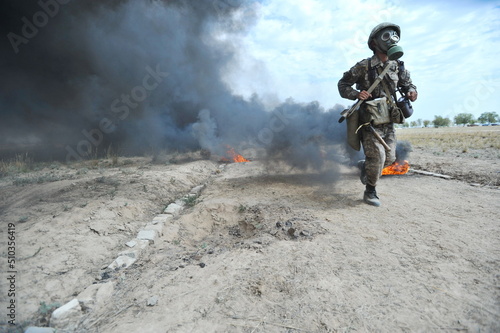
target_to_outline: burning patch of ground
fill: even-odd
[[[400,175],[405,174],[409,171],[410,167],[409,163],[405,160],[406,161],[395,161],[392,165],[388,166],[382,170],[382,175]]]

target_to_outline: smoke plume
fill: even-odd
[[[341,160],[345,152],[345,123],[341,127],[337,121],[342,105],[326,111],[316,102],[301,104],[290,99],[271,109],[267,108],[257,95],[249,99],[235,95],[222,79],[226,70],[233,68],[240,52],[238,41],[257,19],[258,2],[246,0],[146,0],[142,1],[120,0],[86,1],[44,0],[30,3],[8,0],[1,4],[1,31],[3,35],[1,66],[3,75],[0,81],[0,152],[10,148],[37,147],[37,152],[50,151],[49,158],[80,159],[104,152],[111,147],[122,155],[162,150],[188,151],[202,148],[221,155],[226,144],[241,149],[253,148],[265,151],[268,158],[280,160],[298,168],[321,168],[326,160]]]
[[[404,162],[408,157],[408,156],[412,150],[412,147],[410,142],[405,140],[399,140],[401,141],[397,141],[396,152],[396,161],[399,162]]]

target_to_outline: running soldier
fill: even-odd
[[[360,180],[366,187],[363,199],[368,205],[380,206],[380,201],[377,195],[376,186],[383,168],[390,165],[395,161],[396,141],[394,123],[401,123],[405,121],[401,109],[397,107],[395,93],[397,89],[412,102],[416,100],[418,95],[416,90],[416,86],[412,84],[409,71],[404,68],[404,62],[396,60],[403,55],[402,47],[395,45],[400,41],[401,31],[398,25],[386,22],[378,25],[373,29],[368,39],[368,46],[374,53],[372,57],[360,61],[344,74],[338,83],[339,94],[344,98],[363,101],[355,117],[351,116],[347,120],[349,129],[349,122],[356,122],[351,127],[356,129],[358,151],[361,140],[366,160],[360,162],[361,175]],[[380,84],[370,93],[366,92],[386,65],[390,67]],[[390,149],[385,149],[380,141],[380,137],[386,142]],[[356,83],[356,90],[352,87]],[[376,137],[377,132],[380,136]],[[349,142],[352,147],[356,148]]]

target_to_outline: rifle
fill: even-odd
[[[337,122],[341,123],[347,118],[351,116],[354,112],[358,110],[359,106],[365,101],[357,99],[359,100],[349,109],[345,109],[345,110],[341,112],[341,118]],[[389,62],[387,62],[382,72],[377,76],[375,80],[372,84],[368,89],[367,92],[371,94],[371,93],[378,85],[382,80],[389,70]]]

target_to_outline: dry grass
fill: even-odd
[[[413,147],[428,148],[436,148],[444,151],[451,150],[459,150],[465,153],[472,149],[500,149],[500,126],[479,126],[477,127],[459,127],[437,128],[422,128],[398,129],[397,134],[398,140],[405,140],[410,142]]]
[[[0,160],[0,177],[13,173],[15,174],[20,173],[24,173],[32,170],[34,162],[28,154],[18,154],[14,158],[7,160]]]

